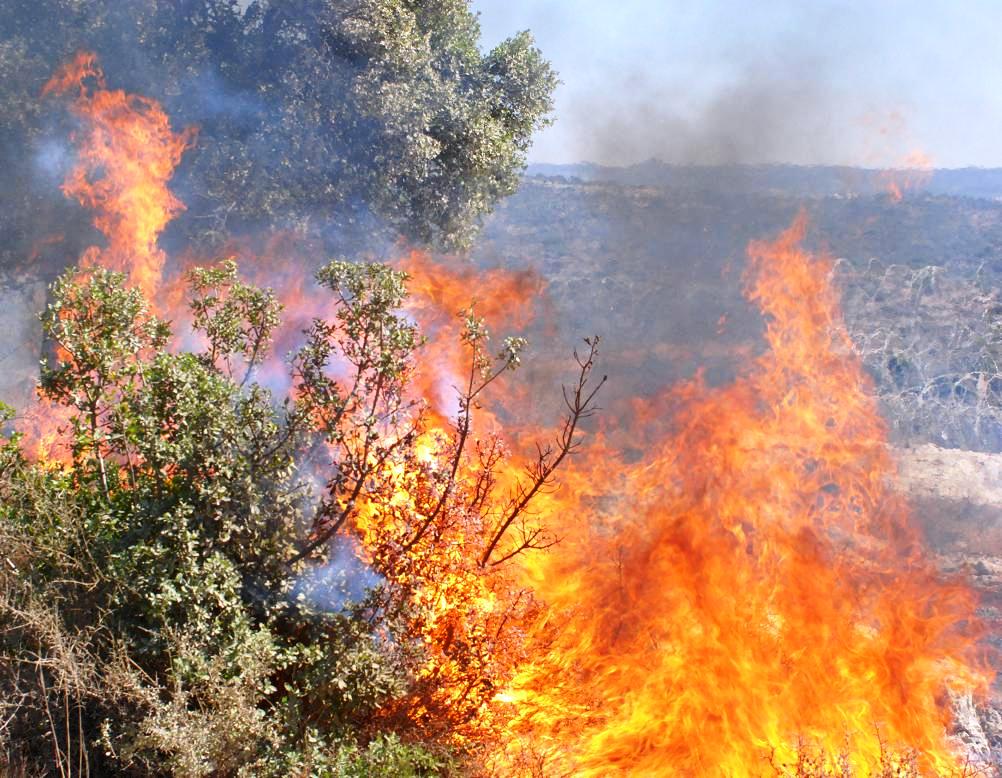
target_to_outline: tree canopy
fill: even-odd
[[[69,152],[63,144],[69,121],[39,99],[42,87],[57,65],[82,49],[96,52],[111,83],[162,102],[176,126],[196,126],[200,137],[186,155],[172,185],[189,208],[178,224],[186,237],[208,240],[263,225],[305,227],[337,243],[381,235],[449,247],[465,244],[474,233],[480,218],[516,187],[533,131],[547,121],[556,76],[527,33],[520,33],[484,53],[479,46],[479,24],[464,0],[306,0],[240,3],[235,0],[146,0],[124,3],[113,0],[15,0],[0,7],[0,104],[5,118],[0,154],[13,186],[4,187],[4,248],[12,256],[29,254],[31,225],[56,218],[72,232],[71,209],[51,200]]]

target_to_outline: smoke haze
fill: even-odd
[[[614,4],[560,0],[497,2],[476,0],[488,46],[506,30],[529,27],[564,79],[557,96],[556,125],[540,134],[531,156],[532,162],[594,162],[616,166],[656,158],[677,164],[779,163],[895,167],[908,165],[908,154],[921,149],[938,167],[999,166],[1002,158],[996,139],[1002,132],[1002,83],[993,36],[998,6],[977,0],[917,8],[898,0],[875,4],[770,0],[752,5],[730,0],[691,4],[667,0],[626,0]]]

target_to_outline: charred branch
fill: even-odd
[[[555,472],[567,457],[581,445],[576,435],[580,424],[596,412],[595,398],[607,379],[606,375],[594,384],[591,379],[600,340],[597,336],[584,340],[590,349],[583,358],[576,350],[574,356],[579,368],[578,380],[571,390],[564,386],[563,397],[567,412],[562,429],[556,441],[546,447],[538,445],[536,460],[526,468],[526,477],[513,490],[508,499],[500,521],[478,562],[481,567],[506,561],[522,551],[548,547],[553,541],[537,542],[545,535],[542,529],[534,530],[524,529],[512,551],[493,561],[492,556],[513,525],[526,514],[534,497],[551,484]]]

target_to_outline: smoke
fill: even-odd
[[[364,562],[358,556],[354,541],[346,536],[338,536],[332,542],[328,562],[308,569],[297,580],[291,591],[293,601],[302,602],[318,612],[338,613],[361,601],[368,592],[382,583],[383,579]]]
[[[900,0],[874,4],[853,4],[829,0],[801,4],[790,0],[765,0],[752,6],[732,0],[692,4],[673,0],[622,0],[616,4],[572,3],[568,0],[516,0],[502,4],[475,0],[487,40],[499,38],[502,30],[528,26],[564,80],[556,99],[556,124],[539,135],[530,157],[536,163],[592,162],[619,166],[656,158],[675,164],[747,164],[764,163],[897,167],[907,163],[903,155],[919,147],[930,152],[939,165],[997,164],[996,130],[1002,115],[993,96],[998,89],[983,75],[994,71],[995,45],[985,31],[992,18],[988,6],[922,8],[921,13]],[[957,116],[976,115],[984,122],[957,123]]]
[[[569,107],[568,123],[590,128],[575,138],[580,158],[620,165],[654,157],[671,163],[709,165],[782,162],[811,162],[821,150],[836,150],[841,144],[839,95],[825,75],[830,63],[805,53],[788,59],[748,63],[734,78],[701,98],[692,96],[686,84],[661,84],[653,73],[637,71],[624,78],[623,87],[607,95],[588,94],[577,97]]]
[[[46,183],[51,186],[53,182],[60,184],[71,168],[74,160],[74,155],[65,142],[52,138],[47,138],[39,142],[34,154],[34,161],[37,169],[47,177]]]
[[[180,82],[175,94],[165,101],[170,108],[177,108],[176,113],[188,112],[188,121],[197,123],[223,116],[235,121],[242,120],[251,123],[261,120],[266,114],[268,107],[260,97],[251,91],[231,88],[211,65]]]

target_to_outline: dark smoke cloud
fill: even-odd
[[[575,137],[579,158],[611,164],[627,164],[651,157],[678,164],[724,164],[811,161],[820,150],[839,148],[843,141],[839,127],[847,118],[839,115],[840,96],[826,78],[827,62],[805,57],[778,63],[754,63],[745,67],[738,78],[718,88],[692,108],[685,84],[664,85],[651,73],[635,73],[625,80],[622,89],[611,94],[581,96],[571,101],[565,122],[589,128]]]

